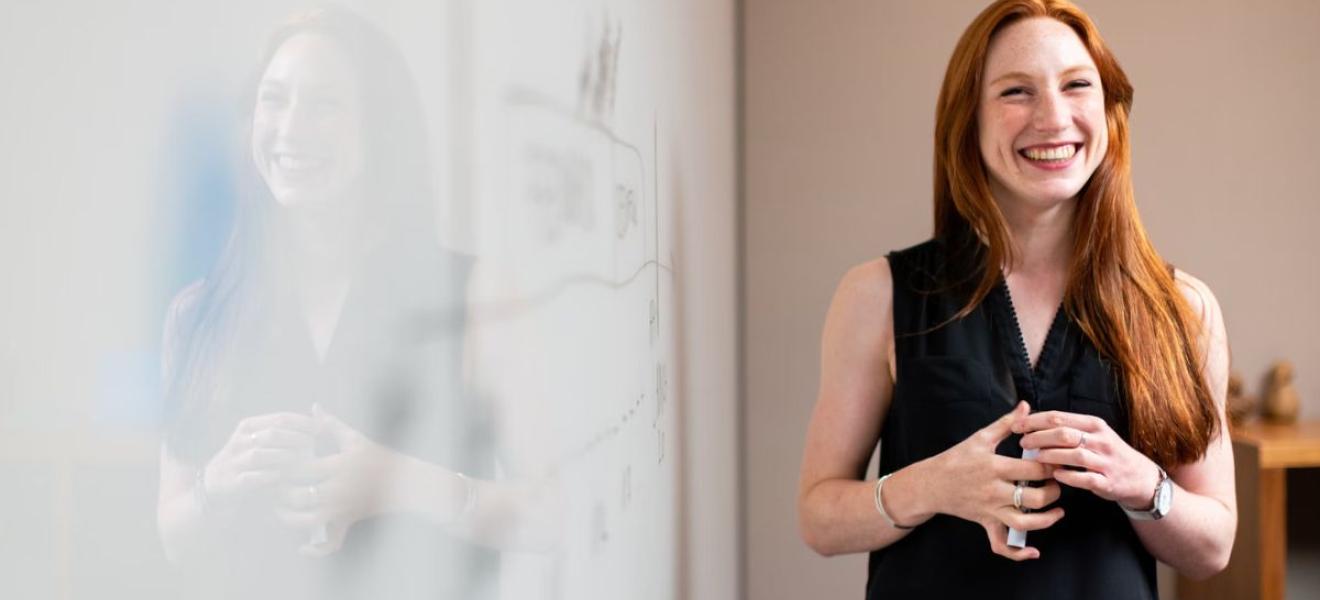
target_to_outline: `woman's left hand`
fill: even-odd
[[[299,549],[300,553],[311,556],[323,556],[333,553],[341,547],[349,529],[357,522],[388,510],[390,482],[403,457],[399,454],[380,445],[318,406],[314,406],[313,417],[319,425],[319,435],[331,442],[336,449],[335,453],[313,459],[290,481],[283,487],[278,515],[287,526],[307,529],[313,538]]]
[[[1062,484],[1091,491],[1102,498],[1118,502],[1122,506],[1135,510],[1149,510],[1159,478],[1159,470],[1154,462],[1130,446],[1099,417],[1059,411],[1043,411],[1022,417],[1012,425],[1012,431],[1024,434],[1020,443],[1024,449],[1035,448],[1041,449],[1036,461],[1055,465],[1080,467],[1086,470],[1054,469],[1053,477]]]

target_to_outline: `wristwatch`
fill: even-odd
[[[1160,520],[1169,513],[1171,506],[1173,487],[1171,480],[1163,469],[1157,465],[1160,475],[1160,479],[1155,489],[1152,500],[1152,507],[1147,510],[1133,510],[1120,506],[1130,519],[1137,520]]]

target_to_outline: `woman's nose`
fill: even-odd
[[[1040,95],[1033,116],[1033,126],[1040,131],[1058,131],[1066,128],[1071,123],[1071,110],[1062,94],[1058,92],[1047,92]]]
[[[285,110],[281,112],[277,125],[277,131],[280,137],[285,140],[296,140],[305,135],[310,123],[309,112],[301,99],[295,97],[291,99]]]

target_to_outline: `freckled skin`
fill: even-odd
[[[1009,25],[990,41],[978,114],[978,130],[982,157],[988,169],[992,193],[998,202],[1025,203],[1040,210],[1055,207],[1075,197],[1096,169],[1107,150],[1107,130],[1101,81],[1093,60],[1074,30],[1051,18],[1032,18]],[[1070,167],[1054,171],[1039,168],[1018,152],[1024,148],[1055,142],[1073,142],[1082,144]]]

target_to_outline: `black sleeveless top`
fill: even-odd
[[[1129,438],[1125,401],[1114,368],[1102,358],[1083,333],[1060,309],[1051,325],[1035,368],[1030,367],[1011,299],[1004,280],[967,317],[943,324],[961,309],[980,277],[979,244],[933,240],[888,255],[893,281],[893,310],[897,382],[881,434],[879,475],[887,474],[946,450],[1012,409],[1018,399],[1027,400],[1034,411],[1056,410],[1100,416],[1125,440]],[[1155,560],[1145,549],[1121,507],[1088,491],[1061,485],[1065,517],[1047,529],[1027,532],[1028,545],[1040,549],[1040,559],[1016,562],[993,553],[982,525],[945,514],[937,515],[895,543],[870,553],[867,599],[886,598],[1157,599]],[[1020,435],[1011,435],[996,449],[999,455],[1021,457]]]
[[[461,353],[465,295],[472,259],[402,235],[372,252],[357,266],[333,338],[323,359],[318,360],[294,290],[265,274],[261,280],[261,308],[236,338],[233,365],[223,366],[223,398],[202,411],[185,411],[195,399],[171,397],[175,414],[167,429],[169,449],[182,462],[202,466],[213,458],[245,417],[284,411],[308,414],[314,401],[377,444],[414,458],[478,477],[491,477],[493,457],[488,430],[478,399],[462,386]],[[321,558],[304,557],[297,550],[310,539],[311,531],[283,525],[267,502],[253,502],[236,509],[224,523],[224,534],[178,566],[186,585],[181,597],[203,599],[349,600],[354,599],[492,599],[491,582],[498,580],[498,553],[459,538],[421,515],[403,511],[363,518],[352,526],[338,551]],[[188,326],[199,318],[200,284],[178,295],[167,328],[167,350],[181,357],[184,348],[196,341]]]

